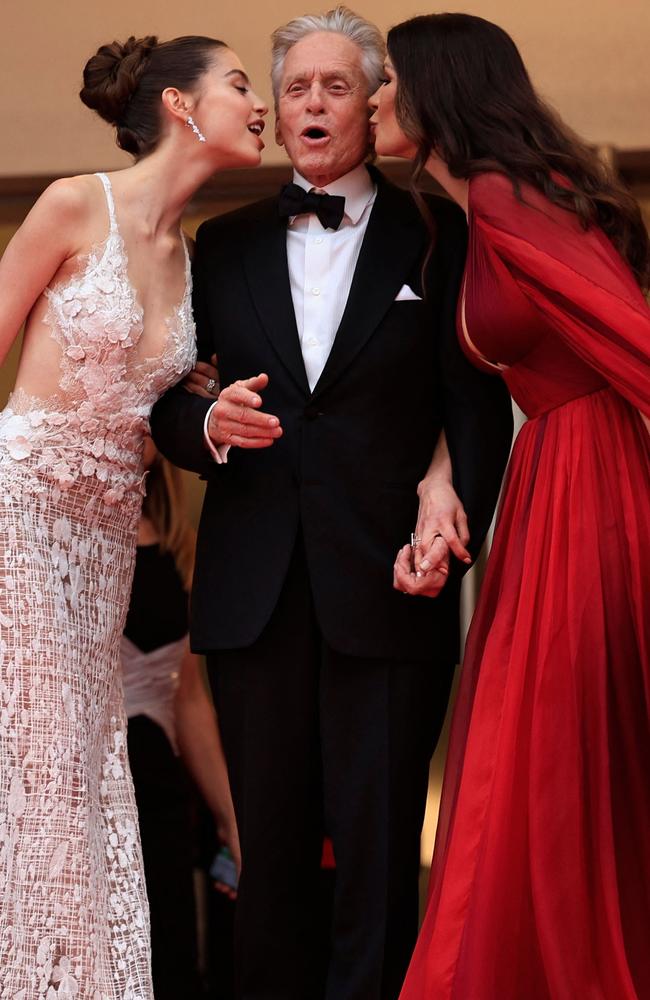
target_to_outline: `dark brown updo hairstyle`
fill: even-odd
[[[587,144],[574,134],[536,94],[516,45],[503,29],[480,17],[456,12],[419,16],[391,28],[387,40],[388,53],[397,74],[396,114],[404,132],[418,147],[413,173],[414,185],[433,150],[442,158],[453,177],[466,179],[485,171],[497,171],[511,178],[516,196],[521,198],[520,183],[527,182],[542,192],[550,201],[576,213],[585,229],[594,224],[600,226],[629,264],[643,290],[650,284],[650,243],[637,202]],[[570,188],[556,181],[557,174],[569,180]]]
[[[217,50],[225,47],[225,42],[202,36],[184,36],[160,44],[154,35],[138,39],[132,36],[124,43],[115,42],[101,46],[85,65],[83,73],[84,86],[80,92],[81,101],[116,128],[116,140],[119,147],[139,158],[148,154],[156,147],[161,135],[161,92],[168,87],[174,87],[182,91],[191,91],[209,68]]]

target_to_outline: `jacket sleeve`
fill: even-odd
[[[509,179],[499,174],[491,173],[475,177],[470,184],[470,222],[501,259],[524,293],[571,349],[608,381],[618,392],[643,413],[650,417],[650,311],[629,267],[599,227],[583,229],[576,215],[549,202],[540,192],[522,184],[522,201],[517,197]]]
[[[457,303],[464,270],[466,250],[466,230],[459,211],[452,216],[454,224],[447,232],[439,227],[439,249],[433,256],[433,266],[444,269],[444,284],[440,298],[438,323],[440,379],[444,427],[451,459],[454,487],[466,510],[470,533],[469,551],[475,559],[483,544],[495,510],[512,441],[513,427],[512,406],[509,393],[500,377],[482,372],[473,366],[461,350],[456,327]]]
[[[214,401],[188,392],[179,384],[166,392],[155,404],[150,419],[152,436],[157,447],[174,465],[207,477],[218,468],[207,448],[204,438],[204,425],[206,414]],[[205,237],[204,226],[198,231],[193,266],[193,308],[196,330],[199,360],[208,361],[214,352],[212,332],[206,303],[208,290]]]

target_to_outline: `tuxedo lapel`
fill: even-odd
[[[426,246],[426,232],[417,208],[409,195],[387,182],[373,171],[373,176],[377,176],[378,189],[359,256],[345,310],[327,362],[313,393],[314,398],[331,385],[351,362],[377,328]]]
[[[273,201],[268,207],[268,213],[258,221],[253,238],[249,240],[244,259],[244,266],[252,299],[262,327],[276,353],[306,396],[310,393],[299,341],[291,292],[286,249],[286,221],[277,216],[277,202]]]

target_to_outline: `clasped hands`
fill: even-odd
[[[406,594],[431,597],[437,597],[448,579],[450,553],[468,566],[473,561],[466,547],[470,538],[466,513],[449,479],[444,476],[426,476],[419,485],[418,492],[420,502],[413,545],[407,544],[399,550],[394,566],[393,587]]]

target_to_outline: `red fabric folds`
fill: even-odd
[[[521,204],[507,179],[493,173],[473,179],[470,188],[470,237],[464,308],[466,331],[483,357],[508,366],[502,374],[527,417],[513,451],[481,599],[471,627],[452,728],[427,913],[400,1000],[650,1000],[650,964],[647,945],[650,910],[650,437],[638,411],[650,416],[650,312],[626,265],[599,230],[582,231],[577,218],[525,187]]]

